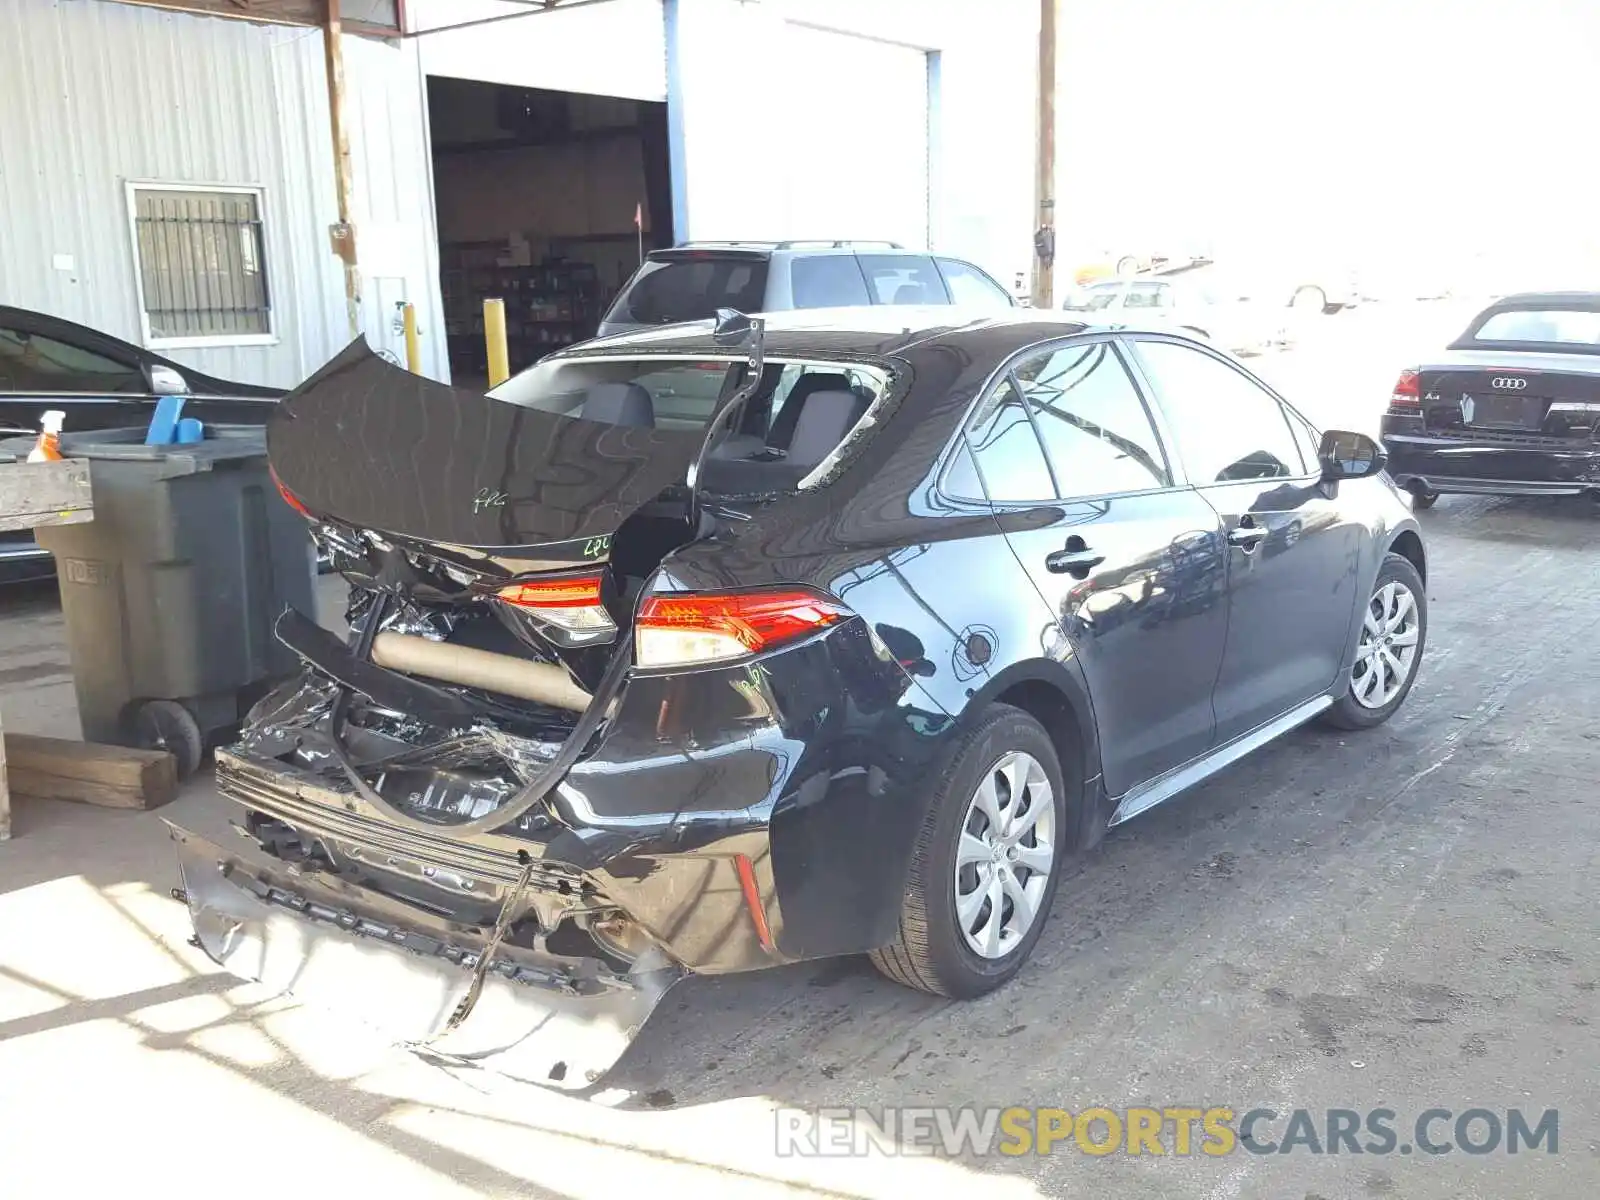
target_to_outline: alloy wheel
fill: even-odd
[[[1040,909],[1055,862],[1056,827],[1055,798],[1042,764],[1026,753],[1015,751],[1005,754],[985,772],[968,804],[957,848],[954,880],[956,920],[968,947],[983,959],[999,959],[1014,949],[1041,916]]]
[[[1387,581],[1379,588],[1370,601],[1365,614],[1352,674],[1352,694],[1357,703],[1366,709],[1383,709],[1402,691],[1415,668],[1420,631],[1420,618],[1415,596],[1403,582]]]

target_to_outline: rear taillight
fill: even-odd
[[[1421,409],[1419,374],[1415,369],[1406,369],[1401,372],[1394,385],[1390,403],[1390,410],[1416,411]]]
[[[295,511],[309,520],[315,520],[314,516],[295,494],[290,491],[269,464],[269,474],[278,492],[285,502]]]
[[[536,620],[572,634],[589,636],[614,633],[616,627],[603,601],[603,578],[597,574],[520,581],[500,588],[496,594],[499,601],[527,613]]]
[[[646,597],[640,605],[635,627],[637,666],[655,667],[715,662],[755,654],[819,631],[851,616],[850,610],[833,598],[806,588],[759,592],[658,594]]]

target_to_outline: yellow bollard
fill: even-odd
[[[415,306],[409,302],[404,304],[402,309],[403,327],[407,370],[414,374],[422,374],[420,342],[418,331]]]
[[[509,376],[509,366],[504,303],[502,299],[484,299],[484,329],[486,338],[489,386],[493,388],[504,382]]]

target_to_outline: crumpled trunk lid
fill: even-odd
[[[395,367],[357,340],[281,402],[268,425],[268,454],[279,481],[310,513],[355,527],[424,542],[506,553],[578,542],[576,558],[602,556],[603,544],[635,511],[684,478],[699,449],[700,435],[680,430],[616,425],[541,411],[429,380]]]

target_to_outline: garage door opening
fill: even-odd
[[[429,76],[428,95],[443,304],[452,380],[471,387],[488,379],[483,322],[483,299],[498,297],[505,301],[510,366],[513,373],[564,347],[593,336],[612,298],[639,264],[640,252],[673,244],[666,104]]]

